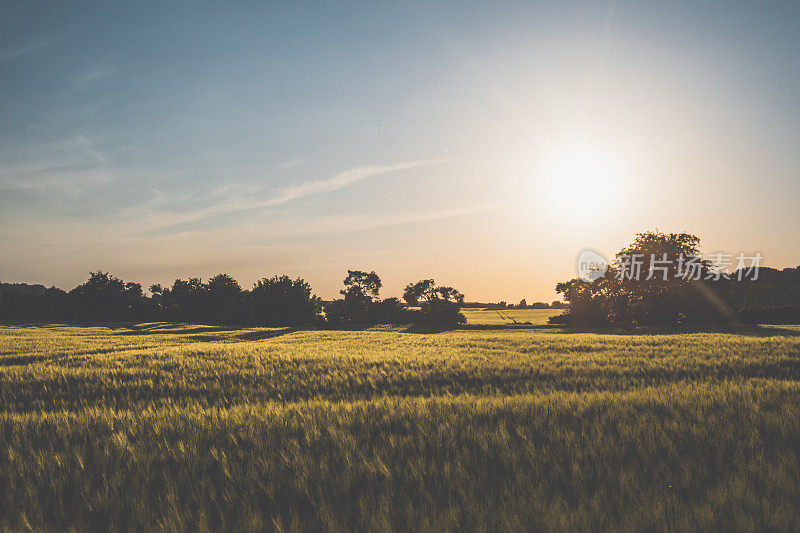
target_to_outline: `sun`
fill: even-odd
[[[608,153],[586,148],[576,148],[561,151],[551,160],[544,173],[542,197],[548,209],[561,215],[576,218],[596,217],[611,212],[618,207],[618,201],[625,186],[623,172],[615,157]]]

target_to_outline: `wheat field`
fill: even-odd
[[[234,328],[153,323],[104,326],[1,326],[0,336],[0,529],[41,529],[292,530],[413,529],[687,530],[701,528],[798,529],[800,518],[800,327],[755,328],[749,332],[622,335],[565,332],[553,329],[464,329],[438,333],[413,333],[394,328],[347,331]]]

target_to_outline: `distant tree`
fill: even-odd
[[[330,317],[329,321],[334,320],[341,324],[360,324],[375,323],[376,317],[373,307],[378,298],[382,283],[379,277],[374,271],[368,272],[357,270],[348,270],[348,274],[343,283],[345,288],[339,292],[344,296],[344,304],[335,304],[331,307],[330,312],[326,311],[326,317]]]
[[[243,300],[243,292],[239,284],[233,277],[221,273],[211,278],[206,285],[205,290],[204,308],[202,313],[208,322],[226,324],[242,324],[246,318],[246,311]]]
[[[176,279],[169,290],[164,292],[166,308],[165,312],[167,320],[173,320],[198,323],[203,321],[207,318],[205,310],[206,289],[200,277],[186,280]]]
[[[42,320],[61,320],[70,318],[71,312],[69,298],[68,294],[61,289],[52,286],[44,291],[38,299],[36,314],[36,318]]]
[[[788,296],[791,302],[796,305],[800,305],[800,285],[793,285],[788,292]]]
[[[458,304],[459,306],[463,304],[464,300],[464,295],[453,287],[445,286],[440,286],[435,290],[436,299],[454,303]]]
[[[325,321],[328,326],[341,327],[353,324],[353,317],[350,309],[347,303],[344,299],[338,299],[326,303],[324,306],[324,315]]]
[[[456,302],[459,304],[464,304],[464,296],[454,288],[445,286],[436,286],[434,279],[427,279],[413,283],[409,283],[404,290],[403,299],[410,305],[418,305],[437,300]]]
[[[446,286],[436,286],[434,279],[426,279],[413,283],[409,283],[405,288],[403,297],[409,305],[419,305],[421,309],[420,321],[439,325],[464,323],[466,320],[460,309],[464,302],[464,295],[452,287]]]
[[[348,270],[348,274],[344,281],[345,289],[339,292],[344,296],[346,301],[351,301],[355,303],[371,302],[373,299],[378,297],[382,284],[378,275],[373,271],[368,273],[364,271],[356,270]]]
[[[408,305],[415,306],[434,298],[435,286],[435,281],[432,279],[426,279],[413,283],[409,283],[406,287],[403,294],[403,298]]]
[[[371,314],[371,323],[382,324],[405,324],[413,322],[419,311],[413,312],[407,309],[399,299],[395,297],[390,297],[374,303]]]
[[[256,283],[251,291],[251,319],[255,324],[269,326],[299,326],[315,324],[319,319],[321,304],[320,299],[313,295],[310,285],[300,278],[293,280],[286,275],[264,278]]]
[[[77,318],[96,321],[121,321],[141,318],[146,308],[146,303],[140,283],[127,282],[101,271],[90,273],[90,278],[83,284],[70,291],[69,296],[72,308]]]
[[[766,267],[760,267],[758,273],[741,270],[734,272],[731,276],[731,281],[726,285],[729,289],[726,296],[737,310],[737,316],[745,323],[799,323],[800,311],[800,267],[777,269]]]
[[[516,308],[525,309],[529,306],[528,305],[525,298],[523,298],[519,303]]]
[[[153,284],[148,288],[151,294],[150,301],[150,305],[153,315],[161,320],[165,319],[165,307],[167,304],[169,289],[164,287],[160,284]]]
[[[421,307],[422,321],[427,323],[441,325],[454,325],[466,322],[466,318],[460,311],[460,306],[459,302],[440,299],[431,301],[424,303]]]
[[[37,319],[40,311],[40,302],[46,290],[44,286],[39,284],[31,285],[24,283],[0,283],[0,318],[7,319]]]

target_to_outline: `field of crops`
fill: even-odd
[[[555,329],[468,329],[426,334],[378,328],[366,331],[305,331],[143,324],[108,327],[0,326],[0,529],[281,529],[585,529],[800,528],[800,328],[787,326],[736,333],[617,335],[563,332]]]
[[[561,309],[504,309],[500,310],[468,308],[461,311],[467,319],[467,324],[472,325],[542,325],[547,324],[550,317],[565,312]]]

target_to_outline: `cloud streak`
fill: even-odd
[[[496,203],[482,204],[414,212],[404,212],[389,214],[376,213],[326,216],[309,219],[294,219],[280,220],[265,224],[249,225],[241,222],[235,226],[236,240],[249,245],[273,247],[283,239],[313,238],[318,236],[348,234],[404,225],[438,221],[488,212],[499,207]],[[189,238],[202,235],[204,239],[215,239],[230,240],[231,228],[205,228],[201,229],[183,225],[176,225],[173,231],[164,232],[158,230],[147,238],[157,237],[161,239]],[[269,243],[264,241],[264,235],[268,236]]]
[[[294,159],[283,162],[273,167],[273,168],[277,170],[288,169],[292,168],[306,164],[307,160],[300,158]]]
[[[176,226],[199,221],[214,216],[235,212],[246,211],[274,207],[303,198],[332,192],[352,185],[363,180],[381,175],[445,162],[448,159],[427,159],[380,166],[370,166],[356,167],[342,172],[328,179],[308,181],[280,189],[267,199],[241,195],[228,198],[216,204],[187,213],[180,214],[160,213],[155,216],[154,227],[160,230],[168,230],[170,226]]]
[[[384,166],[359,167],[340,173],[333,177],[326,180],[309,181],[284,189],[271,199],[261,202],[256,202],[257,207],[268,207],[281,204],[308,196],[322,193],[331,192],[353,184],[367,178],[388,173],[424,166],[428,166],[444,160],[424,160]]]
[[[77,90],[84,90],[89,88],[102,82],[116,73],[116,68],[100,66],[88,70],[78,77],[74,83],[74,88]]]
[[[443,220],[463,216],[471,215],[496,209],[499,205],[492,203],[428,211],[400,213],[389,215],[356,215],[341,217],[326,217],[305,223],[295,224],[290,226],[269,228],[268,232],[271,237],[309,237],[319,235],[349,233],[377,229],[394,226]]]
[[[0,61],[8,61],[16,59],[20,57],[28,55],[38,51],[51,45],[52,41],[43,40],[32,42],[0,52]]]
[[[107,158],[95,148],[90,140],[81,135],[61,142],[37,147],[37,158],[32,160],[24,157],[21,163],[0,166],[0,191],[39,191],[55,189],[74,197],[79,195],[88,188],[111,181],[116,172],[109,167]]]

